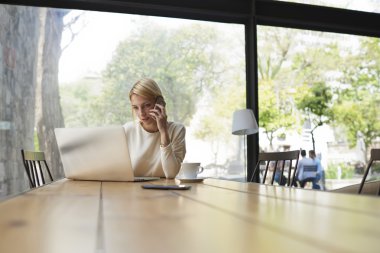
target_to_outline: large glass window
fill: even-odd
[[[169,120],[185,123],[187,129],[187,152],[185,160],[191,162],[201,162],[205,169],[203,176],[230,177],[239,177],[243,175],[242,152],[237,153],[238,137],[231,135],[231,119],[233,111],[245,107],[245,68],[244,25],[239,25],[122,14],[114,14],[95,12],[84,12],[82,18],[85,24],[79,23],[76,29],[81,31],[63,53],[60,65],[60,80],[61,102],[66,126],[83,126],[117,124],[122,124],[129,120],[133,120],[127,95],[133,83],[142,76],[149,76],[156,80],[163,90],[167,104]],[[72,31],[63,34],[70,40]],[[73,16],[79,15],[73,12]]]
[[[325,173],[325,189],[332,189],[359,182],[363,175],[363,170],[368,161],[370,148],[380,148],[380,113],[378,109],[380,105],[379,93],[380,89],[380,39],[374,38],[274,27],[258,26],[259,100],[259,120],[261,129],[260,140],[260,148],[266,151],[303,149],[308,150],[314,149],[321,160]],[[371,176],[377,177],[379,169],[375,167]]]
[[[187,127],[187,153],[185,160],[191,162],[201,162],[205,168],[203,176],[238,178],[243,176],[243,151],[239,148],[242,142],[239,137],[231,135],[231,119],[234,110],[245,108],[245,63],[244,26],[240,25],[112,13],[73,10],[0,5],[0,99],[0,139],[2,144],[0,151],[0,197],[29,189],[21,158],[20,149],[41,150],[45,152],[55,180],[64,176],[56,145],[53,131],[55,127],[72,127],[118,125],[133,120],[127,94],[133,83],[144,75],[156,80],[162,89],[166,100],[169,120],[181,122]]]

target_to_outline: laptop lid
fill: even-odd
[[[125,134],[122,126],[114,127],[73,128],[55,128],[55,134],[66,178],[80,180],[116,181],[134,181],[134,177]]]

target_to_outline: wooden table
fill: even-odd
[[[141,183],[72,181],[62,180],[0,202],[0,253],[29,252],[48,253],[63,252],[67,253],[124,252],[168,253],[186,252],[229,253],[252,252],[339,252],[343,253],[358,252],[380,252],[380,198],[261,185],[211,179],[207,179],[202,183],[193,184],[190,191],[146,190],[141,188]],[[173,184],[169,179],[151,182],[157,184]]]

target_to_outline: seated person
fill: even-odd
[[[287,182],[287,178],[285,175],[285,167],[284,170],[284,174],[281,176],[281,173],[283,161],[278,161],[276,170],[274,174],[274,182],[275,182],[282,186],[285,186]],[[269,183],[270,185],[273,175],[274,168],[275,166],[275,162],[273,161],[271,161],[269,165],[267,178],[266,179],[266,183]],[[280,181],[280,176],[281,177],[281,180]]]
[[[306,157],[306,152],[305,150],[301,150],[301,154],[302,158],[299,162],[297,168],[297,174],[296,176],[297,180],[302,188],[304,188],[307,182],[312,182],[312,189],[319,189],[321,188],[318,183],[318,182],[321,178],[322,172],[320,161],[316,158],[315,151],[310,149],[309,154],[310,159]],[[304,170],[307,168],[311,168],[315,167],[315,172],[308,172]]]
[[[153,176],[169,178],[173,178],[178,174],[181,164],[186,154],[185,135],[186,130],[183,124],[167,121],[166,104],[160,89],[155,80],[144,78],[135,83],[130,91],[129,96],[134,116],[137,117],[137,121],[125,123],[124,127],[130,152],[131,160],[135,176]]]
[[[285,171],[281,178],[281,182],[280,179],[281,173],[281,169],[277,169],[276,173],[275,174],[275,183],[276,181],[279,185],[284,186],[287,184],[287,177],[285,175]]]

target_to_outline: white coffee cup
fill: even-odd
[[[182,175],[182,178],[187,179],[193,179],[197,178],[197,175],[204,171],[203,170],[205,169],[201,166],[200,167],[200,163],[189,163],[183,162],[185,163],[181,163],[181,166],[180,171]]]

